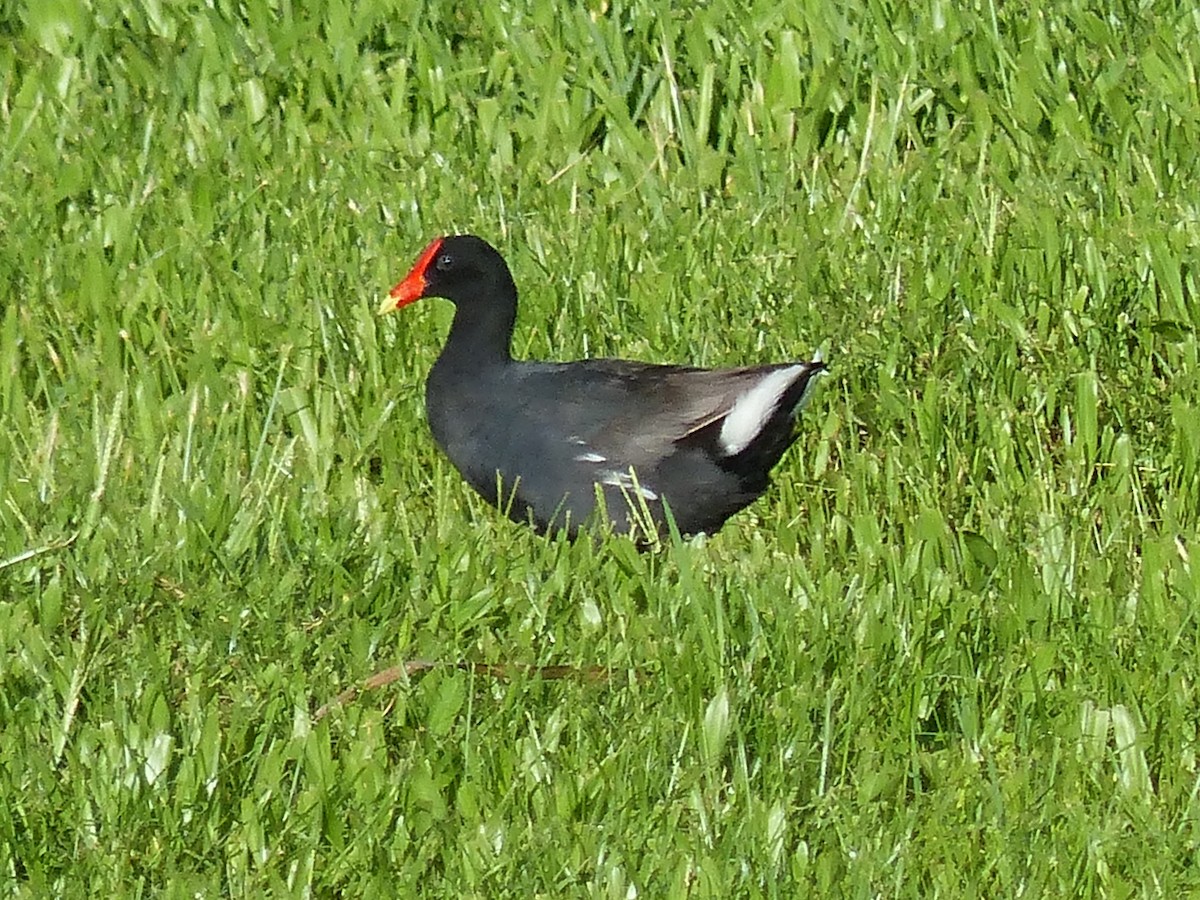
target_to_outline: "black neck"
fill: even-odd
[[[509,273],[504,271],[485,284],[470,298],[456,299],[456,312],[442,356],[454,358],[472,367],[482,364],[511,361],[511,340],[516,318],[517,290]]]

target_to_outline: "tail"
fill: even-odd
[[[720,462],[723,467],[765,487],[767,475],[798,436],[795,424],[800,411],[811,401],[818,383],[829,371],[818,351],[810,362],[780,366],[767,373],[757,385],[738,399],[722,424],[719,445],[725,452]]]

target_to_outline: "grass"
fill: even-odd
[[[547,4],[191,2],[52,0],[0,4],[0,577],[0,879],[8,896],[1016,896],[1182,896],[1200,889],[1198,571],[1191,563],[1200,516],[1197,328],[1200,20],[1190,4],[949,5],[594,2],[563,12]],[[379,321],[374,306],[432,234],[475,230],[503,248],[524,291],[516,350],[534,357],[613,355],[714,365],[805,357],[820,345],[834,367],[770,493],[711,539],[644,555],[620,538],[566,544],[509,524],[472,496],[431,442],[420,392],[450,311],[435,301]],[[317,706],[383,667],[421,658],[449,664],[315,718]],[[541,679],[519,665],[610,666],[610,682]],[[460,661],[514,666],[507,681],[452,667]]]

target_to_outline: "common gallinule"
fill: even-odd
[[[530,522],[541,531],[564,528],[573,534],[598,511],[622,531],[657,532],[666,522],[665,502],[681,533],[711,532],[766,491],[769,471],[795,439],[795,416],[826,366],[819,360],[716,370],[598,358],[567,363],[515,360],[509,355],[519,292],[504,259],[488,242],[470,234],[432,240],[380,308],[381,315],[432,295],[450,300],[457,306],[449,337],[426,382],[426,412],[436,441],[473,489],[516,521]]]

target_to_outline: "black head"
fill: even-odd
[[[483,239],[473,235],[455,235],[435,239],[425,248],[406,277],[392,289],[379,312],[391,312],[424,297],[442,297],[458,304],[465,301],[488,300],[497,303],[515,303],[515,287],[506,263],[498,251]]]

